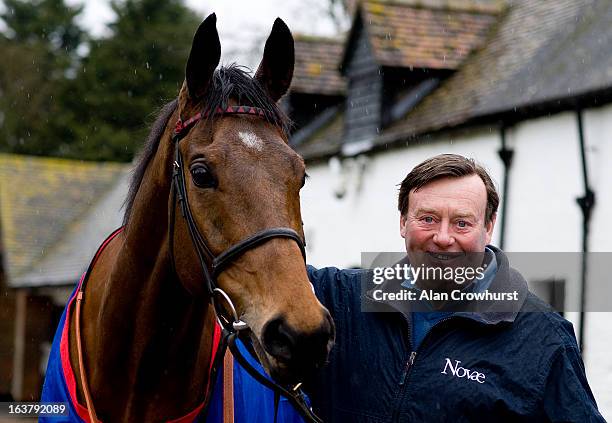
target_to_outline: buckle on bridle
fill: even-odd
[[[235,332],[250,328],[249,327],[248,324],[239,318],[237,314],[236,310],[230,298],[222,289],[218,288],[213,288],[213,294],[212,301],[216,311],[217,320],[222,327],[227,330],[230,325]],[[219,304],[216,299],[216,294],[219,294],[224,299],[227,306],[229,306],[229,310],[232,315],[233,321],[231,321],[225,317],[218,306]]]

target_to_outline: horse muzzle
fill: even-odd
[[[262,331],[262,345],[267,354],[271,357],[276,365],[269,369],[272,377],[282,383],[292,383],[303,381],[305,377],[312,375],[313,371],[323,367],[326,363],[335,338],[335,328],[332,318],[327,310],[323,308],[323,315],[319,326],[309,331],[299,330],[287,323],[287,318],[280,316],[272,319],[266,323]]]

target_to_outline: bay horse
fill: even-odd
[[[82,420],[89,420],[86,410],[94,406],[98,419],[107,422],[173,421],[185,416],[195,417],[209,395],[211,362],[215,345],[216,318],[239,327],[250,341],[259,361],[275,381],[288,387],[324,364],[334,339],[334,326],[329,314],[316,298],[306,273],[299,194],[305,178],[305,162],[288,145],[287,119],[276,103],[288,90],[293,73],[294,47],[290,30],[277,18],[265,45],[263,58],[253,78],[239,66],[219,67],[221,48],[216,27],[216,16],[212,13],[197,29],[186,66],[186,77],[177,99],[165,106],[155,122],[136,167],[128,196],[123,228],[107,241],[91,265],[76,301],[81,310],[75,313],[70,301],[65,313],[67,344],[63,365],[71,368],[73,385]]]

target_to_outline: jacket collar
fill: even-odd
[[[489,246],[495,254],[498,265],[498,271],[489,288],[489,292],[494,293],[517,293],[517,301],[507,301],[502,303],[493,301],[485,301],[473,302],[466,311],[457,312],[455,316],[469,318],[485,324],[495,324],[503,322],[513,322],[522,308],[529,293],[527,283],[518,271],[510,267],[508,259],[504,252],[498,248],[493,246]]]

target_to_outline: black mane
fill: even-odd
[[[286,136],[289,132],[290,120],[270,98],[260,84],[250,76],[245,68],[233,64],[226,67],[221,67],[214,72],[211,84],[202,102],[206,105],[204,112],[208,110],[216,110],[218,106],[225,108],[228,104],[230,99],[234,99],[240,105],[257,107],[266,111],[267,119],[273,124],[281,129]],[[176,99],[168,103],[160,110],[137,160],[133,173],[128,194],[124,203],[125,211],[123,222],[124,227],[128,224],[136,195],[144,177],[148,165],[156,153],[159,144],[169,119],[177,108],[178,102]],[[215,117],[211,114],[209,120]],[[183,115],[183,119],[190,118]]]

